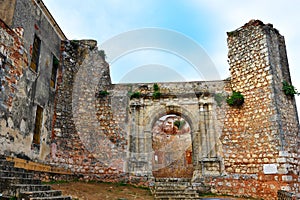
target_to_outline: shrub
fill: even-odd
[[[244,96],[239,92],[233,91],[233,92],[231,96],[226,99],[228,100],[226,100],[229,106],[236,107],[241,107],[243,105],[244,101]]]
[[[140,98],[141,94],[140,92],[135,92],[130,95],[130,99],[136,98]]]
[[[108,93],[106,90],[103,90],[99,91],[96,95],[96,97],[107,97],[105,96],[109,95],[109,91]]]
[[[152,95],[154,99],[156,99],[160,98],[162,94],[160,93],[160,89],[157,83],[156,82],[153,86],[153,91],[154,89],[153,95]]]
[[[159,91],[160,90],[158,84],[156,82],[153,86],[153,90],[155,91]]]
[[[288,81],[284,81],[282,82],[283,86],[282,88],[285,94],[285,95],[293,97],[296,93],[298,95],[300,94],[298,93],[296,88],[292,85],[287,82]]]
[[[156,99],[160,98],[162,94],[158,91],[155,91],[153,94],[153,98]]]

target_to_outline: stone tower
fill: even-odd
[[[291,80],[289,70],[285,46],[284,37],[270,24],[264,24],[258,20],[252,20],[236,31],[228,32],[228,46],[229,50],[228,54],[231,76],[231,82],[232,90],[240,92],[244,95],[245,102],[241,108],[230,108],[227,112],[223,131],[222,140],[224,155],[224,162],[226,177],[232,180],[231,189],[231,193],[236,194],[240,193],[256,195],[262,197],[271,198],[276,196],[276,191],[280,189],[289,190],[299,192],[298,180],[299,174],[299,124],[294,96],[287,96],[283,90],[283,80],[291,85]],[[220,184],[221,190],[226,190],[226,184]]]

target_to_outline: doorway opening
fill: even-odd
[[[154,124],[152,131],[152,147],[154,152],[152,162],[153,169],[153,173],[154,177],[163,177],[186,178],[191,178],[193,174],[192,148],[191,129],[189,124],[187,120],[180,116],[176,114],[170,114],[162,117],[157,120]]]

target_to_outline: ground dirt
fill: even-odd
[[[140,188],[129,185],[120,184],[114,183],[94,183],[74,182],[67,183],[53,184],[51,185],[53,189],[59,190],[63,190],[63,195],[70,195],[73,199],[84,200],[103,200],[107,199],[114,200],[153,200],[154,198],[151,193],[149,189]]]
[[[68,183],[59,183],[51,184],[52,189],[59,190],[63,191],[63,195],[72,196],[73,200],[104,200],[108,199],[113,200],[155,200],[149,189],[145,188],[135,187],[130,185],[114,183],[96,183],[74,182],[70,182]],[[201,198],[206,199],[214,198],[212,199],[233,200],[246,200],[243,198],[238,198],[219,196],[209,196]]]

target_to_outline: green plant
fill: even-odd
[[[53,57],[53,65],[58,66],[59,64],[59,60],[55,57]]]
[[[282,84],[283,84],[282,88],[285,94],[285,95],[293,97],[295,94],[298,95],[299,95],[298,91],[297,90],[294,86],[290,84],[286,81],[283,81]]]
[[[182,120],[177,120],[173,122],[174,126],[176,126],[179,130],[182,129],[183,126],[185,125],[186,121]]]
[[[162,94],[158,91],[155,91],[152,96],[153,96],[154,99],[159,99],[160,98]]]
[[[135,92],[130,95],[130,99],[136,98],[140,98],[141,97],[141,93],[139,92]]]
[[[225,98],[222,93],[216,93],[214,96],[214,98],[218,106],[221,107],[222,106],[222,102],[226,99]]]
[[[244,102],[244,96],[239,92],[233,91],[232,95],[226,99],[227,102],[229,106],[236,107],[241,107]]]
[[[153,90],[155,91],[159,91],[160,90],[158,84],[156,82],[153,86]]]
[[[162,94],[160,93],[160,89],[157,83],[156,82],[153,86],[153,91],[154,89],[153,95],[152,95],[154,99],[159,99],[160,98]]]
[[[106,97],[108,95],[110,95],[108,94],[110,93],[105,90],[101,90],[97,93],[96,97]]]

